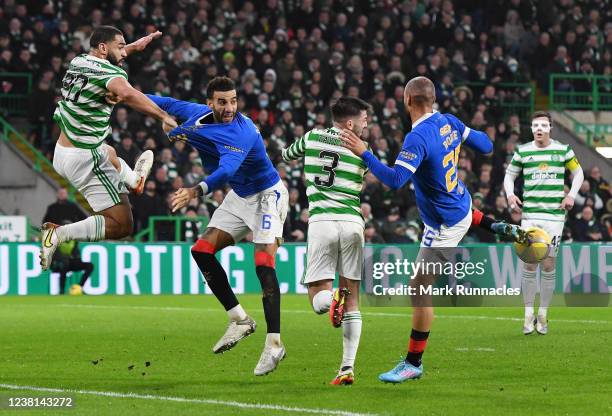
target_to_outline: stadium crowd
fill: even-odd
[[[549,72],[611,74],[612,10],[605,0],[496,0],[486,1],[293,0],[231,1],[189,0],[27,1],[5,0],[0,8],[0,72],[32,72],[35,88],[29,106],[32,129],[29,139],[51,158],[58,131],[51,119],[68,63],[77,55],[88,51],[88,36],[97,25],[110,24],[122,29],[128,43],[157,29],[165,34],[141,53],[132,55],[124,62],[132,84],[146,92],[205,102],[205,86],[212,77],[225,73],[239,85],[239,110],[251,116],[263,135],[270,156],[290,191],[290,207],[285,234],[288,241],[304,241],[308,218],[306,192],[300,163],[283,164],[279,151],[313,127],[330,125],[329,102],[343,94],[362,97],[373,105],[366,137],[381,160],[392,164],[411,125],[403,105],[403,85],[415,75],[426,75],[436,82],[438,111],[453,113],[472,127],[484,130],[495,143],[495,152],[490,158],[477,157],[467,149],[460,151],[459,175],[473,195],[474,206],[499,218],[518,223],[520,215],[510,213],[501,189],[504,172],[518,143],[531,140],[528,115],[508,112],[504,104],[528,100],[528,89],[505,87],[501,84],[534,81],[545,90]],[[107,140],[130,165],[143,150],[152,149],[158,158],[143,195],[132,199],[137,229],[145,228],[151,215],[169,215],[169,194],[178,188],[197,184],[204,174],[198,155],[182,142],[169,143],[158,123],[118,104],[112,116],[112,136]],[[362,212],[367,222],[366,241],[398,243],[417,241],[421,230],[413,191],[408,187],[394,193],[369,174],[362,193]],[[612,231],[612,191],[596,166],[585,172],[586,179],[568,220],[564,239],[578,241],[607,241]],[[220,189],[204,202],[196,201],[183,214],[210,217],[225,195]],[[195,222],[184,224],[183,238],[193,240],[199,231]],[[476,231],[469,235],[475,241],[490,241],[494,237]],[[161,228],[156,237],[173,239],[173,231]],[[3,81],[3,92],[20,87]]]

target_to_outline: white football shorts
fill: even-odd
[[[361,280],[364,260],[364,225],[357,222],[326,220],[310,222],[308,231],[307,264],[301,283],[306,284],[323,280],[334,280],[336,273],[348,279],[355,280]]]
[[[88,149],[73,147],[66,147],[56,143],[54,152],[53,165],[56,172],[69,181],[85,198],[95,212],[99,212],[116,205],[120,202],[120,194],[129,192],[121,180],[119,173],[110,161],[107,146],[103,144],[93,149]]]
[[[276,240],[280,244],[282,240],[284,222],[288,211],[288,191],[280,180],[270,188],[244,198],[240,197],[232,190],[226,195],[221,205],[215,211],[207,227],[220,229],[230,234],[236,243],[240,241],[251,231],[253,232],[253,242],[259,244],[273,244]]]

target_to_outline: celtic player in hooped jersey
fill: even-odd
[[[549,256],[541,262],[540,303],[537,318],[534,317],[534,303],[537,289],[536,276],[537,264],[524,264],[522,284],[522,290],[525,307],[525,320],[522,332],[527,335],[536,331],[542,335],[548,333],[547,308],[552,298],[555,286],[555,261],[563,230],[566,210],[573,208],[575,198],[584,179],[584,174],[570,146],[551,139],[550,132],[552,127],[551,118],[547,112],[540,111],[533,114],[532,129],[534,141],[518,146],[504,178],[504,186],[510,208],[518,211],[522,205],[522,228],[538,227],[544,229],[551,237],[553,246]],[[522,173],[524,177],[523,201],[514,194],[514,180]],[[573,175],[572,185],[568,195],[564,194],[565,172],[567,168]]]
[[[90,40],[91,48],[89,54],[80,55],[72,60],[63,80],[62,97],[54,114],[54,119],[62,129],[54,151],[53,165],[56,171],[78,189],[96,214],[82,221],[62,226],[50,223],[43,224],[41,237],[42,245],[40,256],[42,269],[47,270],[52,262],[53,254],[60,243],[71,240],[94,241],[105,239],[120,239],[132,233],[133,223],[130,206],[126,194],[125,184],[137,193],[142,193],[145,181],[153,162],[153,153],[147,150],[139,157],[134,171],[121,159],[117,157],[114,149],[103,142],[110,133],[110,117],[113,105],[120,101],[142,113],[162,121],[164,130],[169,131],[177,125],[173,118],[128,83],[126,72],[118,66],[130,53],[143,50],[151,41],[160,36],[160,32],[152,33],[126,46],[122,31],[110,26],[100,26],[94,30]]]
[[[341,97],[331,107],[333,127],[326,129],[315,129],[308,132],[281,153],[286,162],[304,157],[304,169],[306,177],[309,212],[307,267],[301,283],[306,285],[313,310],[320,315],[329,312],[333,327],[343,327],[343,357],[339,372],[331,384],[338,385],[351,385],[354,380],[354,364],[362,327],[361,315],[358,309],[359,287],[363,268],[364,222],[360,209],[360,194],[367,169],[363,160],[344,147],[340,138],[341,129],[349,129],[359,137],[367,126],[367,112],[370,106],[359,98]],[[339,273],[339,288],[332,292],[335,273]]]

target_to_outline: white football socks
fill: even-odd
[[[280,335],[279,333],[267,333],[266,338],[265,345],[270,346],[279,347],[282,345]]]
[[[523,270],[522,283],[522,289],[523,297],[525,308],[525,317],[532,316],[534,312],[534,303],[537,290],[536,271]]]
[[[93,215],[81,221],[74,223],[61,226],[56,229],[56,232],[60,243],[63,242],[72,240],[83,241],[99,241],[105,239],[105,217],[101,215]]]
[[[553,269],[552,271],[541,271],[540,290],[540,304],[538,314],[546,317],[547,313],[547,309],[552,299],[554,292],[556,281],[556,270]]]
[[[231,321],[239,321],[244,320],[247,316],[246,312],[244,310],[240,304],[238,304],[238,305],[234,307],[227,311],[227,313]]]
[[[362,327],[362,320],[360,311],[352,311],[350,312],[345,312],[342,320],[343,338],[343,356],[341,368],[348,367],[354,367],[355,360],[359,344]]]
[[[319,314],[323,314],[329,311],[332,302],[333,296],[333,292],[329,290],[322,290],[314,295],[312,301],[312,306],[315,313]]]
[[[124,183],[131,188],[135,188],[138,184],[140,180],[140,176],[133,171],[123,159],[118,157],[121,166],[120,175],[120,180]]]

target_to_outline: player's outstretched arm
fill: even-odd
[[[493,144],[487,134],[481,131],[470,129],[469,127],[465,127],[464,138],[465,136],[464,142],[467,146],[483,154],[487,155],[492,154],[493,150]]]
[[[305,136],[302,136],[288,147],[282,150],[282,159],[286,162],[288,162],[302,158],[305,154]]]
[[[175,99],[171,97],[165,97],[149,94],[145,94],[145,96],[155,103],[158,107],[180,120],[185,121],[192,117],[193,115],[202,113],[208,110],[208,107],[204,105]]]
[[[125,49],[128,56],[135,52],[139,52],[143,50],[154,40],[162,36],[162,32],[158,31],[152,33],[137,40],[125,46]]]
[[[493,152],[493,144],[487,134],[481,131],[475,130],[468,127],[460,120],[451,114],[446,114],[447,118],[455,128],[461,135],[462,143],[482,154],[488,155]]]
[[[404,186],[408,181],[416,169],[416,168],[403,161],[398,158],[395,165],[392,168],[385,165],[376,158],[371,152],[367,150],[366,145],[354,132],[344,129],[341,134],[341,139],[345,147],[352,151],[356,155],[362,157],[368,168],[381,182],[393,189],[398,189]]]
[[[127,105],[139,112],[152,117],[162,122],[163,128],[167,132],[176,127],[177,127],[177,123],[171,116],[156,105],[141,92],[132,87],[128,82],[128,81],[121,77],[115,77],[107,85],[108,90],[117,97],[118,101],[124,102]]]

